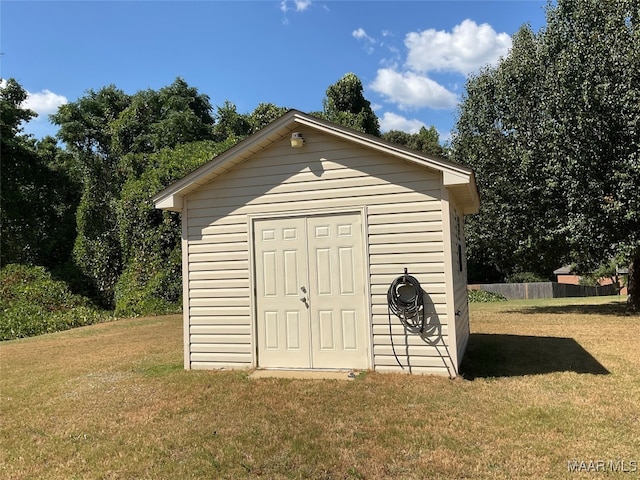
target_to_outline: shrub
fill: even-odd
[[[106,312],[98,310],[84,297],[71,293],[68,285],[62,281],[54,280],[49,272],[43,267],[9,264],[0,270],[0,340],[7,340],[54,332],[104,321],[108,318]]]
[[[470,303],[489,303],[496,302],[505,301],[508,299],[502,295],[498,293],[485,291],[481,290],[468,290],[468,299]]]
[[[511,275],[507,279],[507,283],[526,283],[547,282],[550,280],[533,272],[519,272]]]

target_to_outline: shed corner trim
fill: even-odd
[[[172,195],[165,196],[160,198],[156,197],[153,198],[154,203],[156,208],[170,211],[181,212],[183,208],[183,197],[181,196],[172,194]]]

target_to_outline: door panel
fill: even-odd
[[[257,221],[255,225],[255,239],[257,320],[259,365],[263,367],[282,367],[307,368],[311,366],[309,342],[309,324],[306,304],[299,300],[299,288],[304,285],[300,282],[308,276],[307,269],[306,247],[304,231],[306,222],[303,218],[271,221]]]
[[[256,292],[258,325],[258,362],[260,367],[338,368],[367,368],[369,339],[365,315],[364,252],[360,214],[257,220],[255,224]]]
[[[310,264],[316,265],[316,273],[311,275],[310,284],[311,345],[314,368],[367,368],[369,339],[365,316],[364,246],[362,236],[361,218],[359,214],[308,217],[309,247]]]

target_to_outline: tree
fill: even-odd
[[[359,78],[353,73],[348,73],[337,82],[327,88],[326,97],[323,101],[323,111],[321,116],[330,121],[376,136],[380,136],[379,120],[371,108],[370,102],[366,100],[363,94],[363,85]]]
[[[389,141],[429,155],[433,155],[443,157],[445,156],[445,152],[439,141],[439,134],[433,125],[428,129],[423,126],[418,133],[411,134],[397,130],[393,130],[383,133],[382,138]]]
[[[80,269],[91,281],[98,299],[107,306],[115,307],[114,295],[119,276],[125,267],[126,257],[123,252],[117,211],[123,186],[129,178],[136,178],[153,165],[149,163],[149,154],[185,143],[212,139],[214,135],[212,109],[208,98],[179,78],[172,84],[157,91],[149,90],[141,91],[131,96],[111,85],[97,91],[89,90],[86,96],[61,107],[51,118],[60,127],[58,135],[82,167],[82,196],[76,213],[77,233],[74,249],[74,257]]]
[[[454,157],[474,167],[483,201],[480,215],[469,220],[469,263],[481,256],[485,266],[503,276],[523,270],[549,275],[552,269],[565,262],[575,263],[581,271],[592,270],[620,255],[630,264],[629,310],[640,310],[640,294],[634,272],[640,271],[640,184],[640,5],[631,0],[612,2],[561,0],[547,9],[547,27],[536,35],[526,25],[514,36],[512,51],[494,68],[487,68],[467,81],[466,94],[461,105],[452,144]]]
[[[225,103],[217,108],[216,119],[216,123],[214,129],[216,141],[224,141],[228,139],[234,139],[238,141],[244,138],[250,134],[252,127],[247,115],[238,114],[236,105],[226,100]]]
[[[0,89],[0,106],[1,110],[0,133],[2,172],[0,179],[0,222],[1,226],[0,264],[16,263],[38,265],[54,268],[60,266],[69,258],[74,235],[73,213],[79,194],[79,186],[68,174],[65,155],[52,138],[46,138],[39,142],[22,133],[22,123],[36,116],[35,112],[21,107],[28,94],[15,79],[8,79]]]
[[[249,122],[251,126],[250,134],[252,134],[260,130],[271,122],[277,119],[286,113],[289,109],[282,107],[277,107],[276,105],[269,103],[260,103],[256,108],[249,116]]]

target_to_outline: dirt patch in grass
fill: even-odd
[[[593,472],[569,472],[568,461],[614,460],[639,461],[640,441],[636,432],[640,421],[640,357],[637,346],[639,319],[611,313],[576,311],[567,313],[562,302],[535,306],[524,302],[472,305],[472,334],[463,367],[467,379],[367,373],[352,381],[267,378],[249,380],[247,372],[182,371],[182,329],[180,316],[127,320],[0,344],[0,477],[9,479],[176,478],[407,478],[593,478]],[[605,477],[631,478],[610,468]]]

